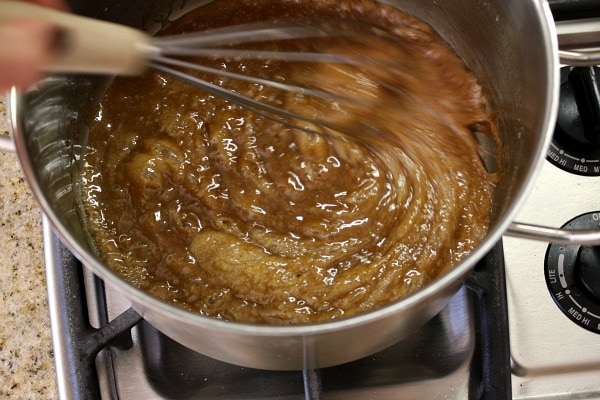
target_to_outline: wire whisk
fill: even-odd
[[[377,93],[366,93],[376,85],[388,90],[398,90],[392,86],[385,88],[385,81],[373,83],[395,66],[393,58],[384,52],[373,51],[384,43],[393,44],[394,37],[377,27],[343,20],[289,21],[269,21],[238,25],[172,36],[152,37],[139,30],[108,22],[96,20],[17,1],[4,1],[0,13],[0,21],[12,18],[40,18],[56,24],[60,30],[55,59],[43,68],[50,72],[137,75],[150,68],[174,76],[225,100],[288,126],[313,133],[355,138],[378,134],[377,129],[368,123],[379,102]],[[210,59],[249,60],[283,63],[295,63],[299,83],[291,80],[257,76],[227,70],[205,61]],[[289,95],[302,97],[304,107],[284,106],[263,98],[254,98],[202,77],[197,73],[213,75],[229,80],[236,80],[284,92]],[[336,75],[343,76],[350,84],[339,85]]]

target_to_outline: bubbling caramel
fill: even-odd
[[[235,1],[214,1],[172,23],[163,33],[172,34],[264,19],[311,18],[364,21],[387,32],[395,41],[364,38],[354,48],[346,42],[311,39],[299,45],[311,50],[360,53],[374,60],[383,56],[394,65],[361,65],[232,60],[197,60],[227,70],[244,71],[260,77],[333,87],[345,95],[359,99],[360,106],[333,110],[306,96],[216,77],[203,77],[254,98],[271,100],[287,109],[355,129],[355,139],[327,135],[328,127],[310,126],[324,135],[286,127],[162,73],[150,72],[139,78],[116,78],[90,122],[89,143],[83,175],[83,198],[90,234],[102,260],[132,284],[156,296],[202,315],[244,322],[274,324],[299,324],[344,318],[381,307],[414,292],[460,262],[486,235],[492,205],[493,177],[483,168],[474,131],[496,137],[488,104],[479,84],[451,49],[428,25],[394,8],[370,0]]]

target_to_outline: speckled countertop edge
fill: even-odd
[[[58,399],[47,298],[46,279],[44,266],[40,211],[32,197],[24,180],[16,155],[0,152],[0,327],[0,398],[23,399]],[[5,97],[0,94],[0,135],[8,135],[8,124]]]

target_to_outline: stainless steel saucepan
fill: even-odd
[[[556,28],[546,0],[421,0],[384,0],[432,25],[453,47],[486,88],[497,111],[497,121],[502,137],[501,159],[503,174],[498,186],[489,233],[479,246],[460,264],[415,294],[380,309],[340,321],[298,326],[262,326],[224,321],[193,314],[159,300],[132,286],[100,261],[88,244],[77,201],[80,189],[79,169],[85,150],[87,134],[83,116],[93,108],[107,82],[103,77],[51,75],[45,82],[24,93],[11,92],[9,105],[14,145],[27,181],[42,210],[69,248],[100,277],[108,281],[132,301],[136,310],[154,326],[175,340],[199,352],[224,361],[254,368],[284,370],[332,366],[367,356],[395,343],[438,313],[461,286],[463,279],[480,259],[506,234],[556,242],[600,244],[600,232],[566,232],[512,222],[545,159],[555,122],[559,90],[559,54]],[[207,1],[171,0],[74,0],[70,4],[75,13],[155,31],[159,23],[173,18]],[[598,54],[569,52],[565,54],[574,63],[598,63]]]

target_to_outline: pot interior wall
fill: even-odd
[[[398,4],[400,8],[428,22],[453,48],[478,78],[493,106],[501,138],[502,147],[498,149],[501,175],[498,183],[492,219],[492,227],[501,222],[527,183],[538,159],[545,156],[544,143],[549,112],[554,105],[552,95],[554,66],[551,62],[551,43],[543,36],[544,20],[536,6],[536,1],[483,1],[467,2],[460,0],[451,0],[424,2],[388,0],[392,4]]]

